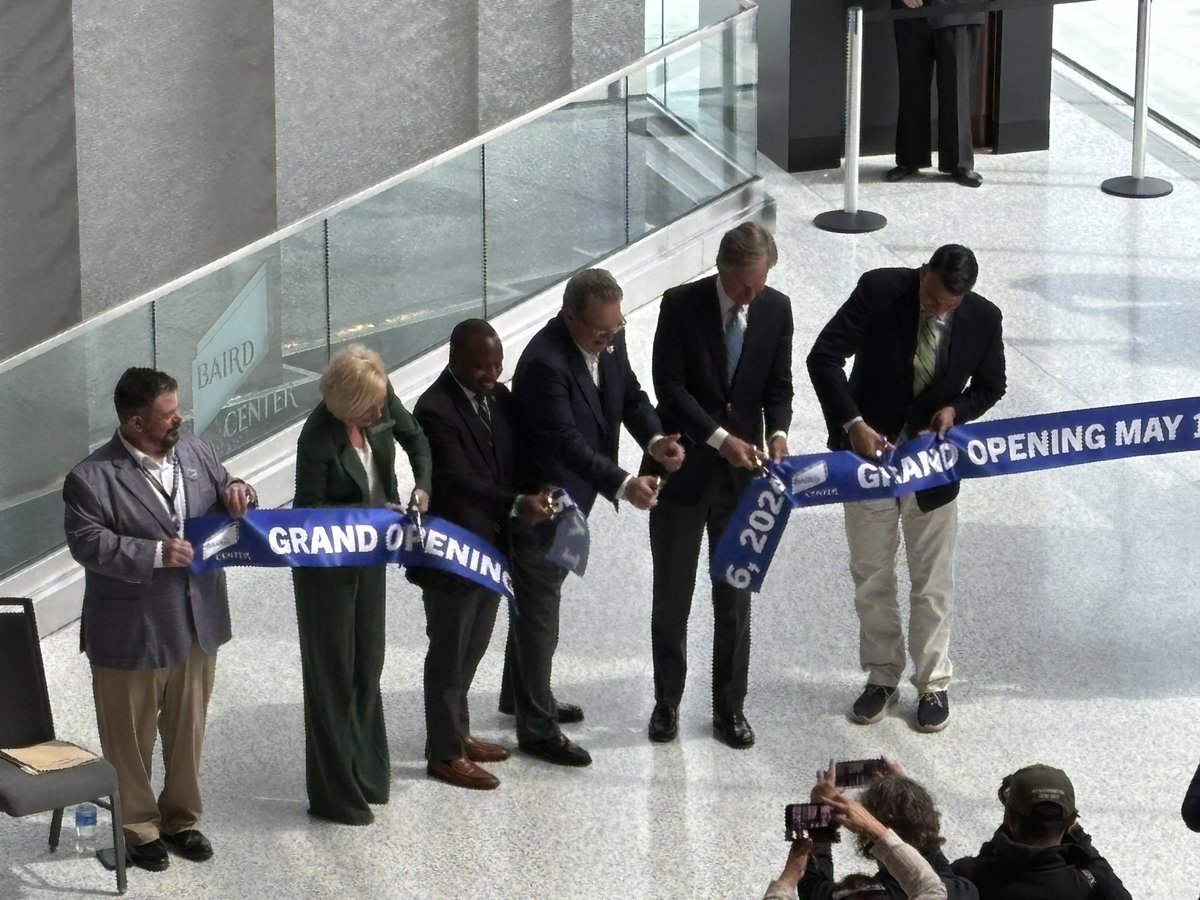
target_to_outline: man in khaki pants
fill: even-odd
[[[213,683],[216,651],[231,635],[224,572],[188,573],[194,550],[182,537],[186,518],[226,511],[238,518],[258,499],[251,486],[228,475],[211,443],[182,432],[175,379],[148,368],[128,368],[113,393],[120,426],[112,439],[75,467],[64,481],[65,527],[69,552],[86,569],[80,646],[89,656],[102,750],[118,772],[129,862],[156,872],[169,866],[168,846],[186,858],[201,861],[213,856],[212,845],[198,829],[202,808],[198,780],[207,706]],[[166,781],[157,799],[150,783],[156,732],[162,736]]]
[[[829,449],[849,449],[872,461],[878,460],[895,445],[926,430],[943,436],[951,426],[977,418],[997,402],[1006,390],[1001,314],[993,304],[972,291],[979,269],[972,251],[954,243],[942,247],[921,267],[877,269],[864,274],[848,300],[821,331],[807,359],[808,369],[830,431]],[[915,669],[911,679],[919,694],[916,728],[936,732],[947,726],[949,713],[947,688],[953,671],[948,654],[949,624],[953,603],[953,561],[957,530],[956,483],[899,498],[845,504],[845,521],[860,629],[860,663],[869,680],[849,715],[853,721],[870,725],[885,717],[907,664],[897,595],[895,556],[903,532],[911,584],[908,647]],[[843,368],[850,357],[855,359],[848,379]]]

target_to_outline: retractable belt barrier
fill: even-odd
[[[1015,474],[1131,457],[1200,450],[1200,397],[1061,412],[951,427],[943,440],[930,432],[906,442],[877,464],[852,452],[841,451],[795,456],[765,466],[767,474],[754,480],[746,489],[713,555],[710,573],[712,580],[759,592],[792,508],[890,498],[949,484],[962,479]]]
[[[250,510],[240,520],[219,514],[188,519],[184,537],[195,547],[195,556],[188,570],[196,573],[227,566],[273,567],[314,567],[359,566],[394,563],[407,567],[428,567],[456,575],[512,600],[513,590],[507,557],[486,541],[466,529],[438,517],[415,517],[383,508],[326,508]]]

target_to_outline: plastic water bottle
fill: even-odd
[[[82,803],[75,808],[76,853],[81,855],[90,856],[94,855],[96,851],[97,807],[91,803]]]

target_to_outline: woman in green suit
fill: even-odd
[[[375,819],[368,805],[388,802],[391,776],[380,686],[385,644],[385,567],[381,565],[360,567],[296,568],[293,573],[303,677],[306,736],[306,779],[311,815],[347,824],[368,825]],[[380,355],[360,345],[351,345],[331,358],[319,383],[323,399],[309,416],[298,440],[294,508],[394,505],[400,501],[395,473],[395,441],[407,452],[416,484],[409,503],[424,511],[427,506],[431,467],[429,445],[421,428],[392,391]]]

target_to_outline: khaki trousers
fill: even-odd
[[[845,524],[850,554],[850,567],[855,586],[855,604],[860,623],[860,663],[870,683],[896,688],[906,668],[904,634],[898,605],[895,560],[902,530],[911,584],[908,648],[915,670],[911,680],[919,692],[945,690],[952,677],[948,648],[954,586],[953,563],[957,529],[956,500],[930,512],[922,512],[912,494],[900,498],[849,503],[844,506]]]
[[[126,837],[130,844],[141,845],[157,839],[161,833],[172,834],[197,827],[203,811],[198,779],[208,704],[214,681],[216,657],[206,654],[195,642],[183,667],[128,671],[92,666],[93,688],[102,752],[116,770],[122,799]],[[163,789],[156,799],[151,783],[152,760],[157,733],[162,738],[165,779]]]

